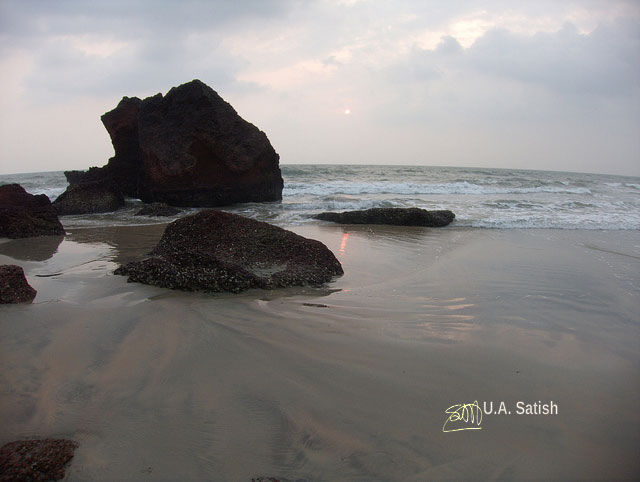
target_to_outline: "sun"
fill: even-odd
[[[351,113],[351,109],[349,108],[345,108],[344,111],[343,111],[345,115],[350,115]]]

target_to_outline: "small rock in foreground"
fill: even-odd
[[[37,291],[29,285],[25,277],[23,269],[19,266],[15,265],[0,265],[0,304],[30,302],[35,298]]]
[[[75,441],[60,439],[45,439],[43,440],[26,440],[10,442],[0,447],[0,481],[42,481],[59,480],[65,477],[65,465],[71,460],[78,445]]]
[[[455,218],[455,214],[448,210],[436,210],[430,211],[418,208],[371,208],[371,209],[359,211],[349,211],[340,213],[330,212],[323,212],[313,217],[316,219],[330,221],[342,224],[373,224],[432,227],[442,227],[451,223]]]
[[[215,292],[238,292],[252,288],[270,289],[289,286],[320,285],[343,273],[341,265],[330,250],[319,241],[308,239],[279,227],[237,215],[216,210],[207,210],[169,223],[161,240],[146,259],[129,263],[118,268],[114,273],[128,276],[128,280],[164,287],[190,291],[199,290]]]
[[[25,189],[18,184],[0,185],[0,237],[19,238],[54,235],[64,235],[65,231],[48,197],[44,194],[34,195],[27,193]]]

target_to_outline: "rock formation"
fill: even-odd
[[[37,293],[28,283],[25,277],[23,269],[19,266],[15,265],[0,265],[0,304],[31,302],[35,297]]]
[[[126,205],[124,197],[118,188],[114,187],[112,182],[105,181],[95,181],[76,184],[72,184],[54,201],[53,205],[59,215],[90,214],[95,213],[112,212]]]
[[[44,481],[59,480],[65,478],[65,465],[71,460],[78,445],[75,441],[61,439],[45,439],[41,440],[22,440],[6,443],[0,449],[0,481]]]
[[[441,227],[449,224],[455,219],[455,214],[448,210],[441,210],[429,211],[417,208],[371,208],[371,209],[359,211],[349,211],[340,213],[330,212],[324,212],[312,217],[316,219],[330,221],[342,224],[378,224],[412,226]]]
[[[18,184],[0,185],[0,237],[19,238],[48,235],[63,235],[65,232],[56,212],[47,196],[43,194],[33,195],[26,192],[23,187]]]
[[[125,196],[138,198],[146,203],[163,202],[176,206],[212,207],[244,202],[278,201],[282,198],[283,182],[279,167],[279,157],[262,131],[239,116],[235,110],[214,91],[198,79],[171,89],[164,97],[160,94],[144,99],[124,97],[115,109],[102,115],[102,121],[112,139],[115,155],[104,168],[91,168],[88,172],[71,171],[65,173],[71,186],[81,183],[107,180],[112,181]]]
[[[270,224],[216,210],[209,210],[184,217],[168,225],[161,240],[146,259],[129,263],[117,269],[114,273],[128,276],[129,280],[173,289],[238,292],[251,288],[269,289],[289,286],[320,285],[343,273],[342,267],[331,251],[319,241],[311,240]]]

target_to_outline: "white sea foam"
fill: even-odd
[[[337,194],[352,195],[381,194],[424,195],[433,194],[456,194],[461,195],[472,194],[476,195],[545,193],[589,194],[592,192],[588,188],[580,187],[571,187],[547,185],[532,187],[497,187],[493,185],[478,185],[467,181],[435,184],[420,184],[409,182],[396,183],[390,182],[358,182],[337,181],[326,183],[299,183],[293,182],[285,184],[283,195],[294,195],[310,194],[320,196],[324,196]]]

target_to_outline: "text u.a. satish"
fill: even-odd
[[[520,415],[558,415],[558,405],[552,401],[545,403],[539,401],[531,403],[527,403],[519,400],[516,404],[515,414]],[[492,401],[485,401],[483,404],[483,412],[487,415],[510,415],[512,412],[504,401],[496,402],[496,404]]]

